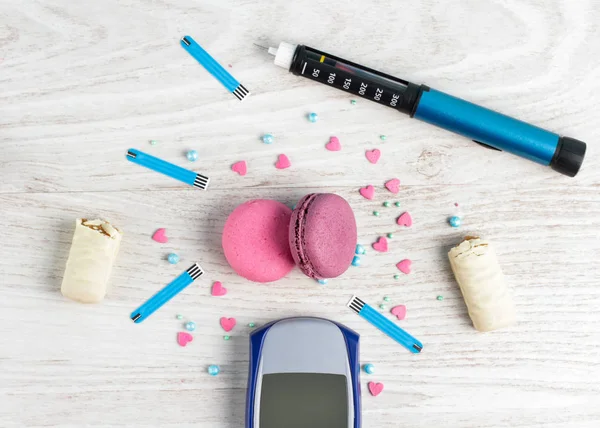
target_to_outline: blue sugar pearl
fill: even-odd
[[[318,279],[317,282],[322,285],[326,285],[328,282],[328,280],[326,279]]]
[[[218,365],[213,365],[210,365],[207,370],[209,375],[213,376],[217,376],[220,372],[220,369]]]
[[[360,255],[365,254],[365,248],[361,245],[359,244],[356,246],[355,253],[356,254]]]
[[[461,223],[461,218],[457,216],[453,216],[448,219],[449,224],[454,228],[456,228],[460,227]]]
[[[272,134],[264,134],[262,138],[264,144],[272,144],[274,140],[274,138]]]
[[[189,331],[195,331],[196,327],[196,323],[191,321],[185,324],[185,329]]]
[[[177,264],[180,260],[180,259],[178,255],[174,253],[170,253],[167,258],[168,262],[171,264]]]
[[[360,266],[361,262],[361,260],[359,256],[355,256],[352,261],[352,266],[356,266],[354,267]]]
[[[370,364],[365,364],[363,368],[366,373],[369,374],[373,374],[375,370],[374,365],[369,363]]]
[[[318,117],[317,113],[311,112],[308,116],[308,120],[313,123],[317,122],[318,121]]]
[[[192,150],[188,151],[186,156],[189,161],[194,162],[198,159],[198,152],[195,150]]]

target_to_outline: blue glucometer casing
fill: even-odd
[[[345,326],[325,319],[305,317],[298,317],[275,321],[257,330],[250,335],[250,356],[246,411],[246,428],[360,428],[360,365],[358,357],[359,345],[359,335]]]

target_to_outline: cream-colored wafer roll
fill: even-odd
[[[101,301],[105,296],[112,267],[117,255],[122,236],[121,232],[106,221],[98,220],[77,219],[70,251],[64,274],[61,291],[64,296],[83,303],[96,303]]]
[[[466,237],[464,241],[449,251],[448,255],[453,272],[462,292],[471,319],[475,328],[479,331],[485,332],[495,330],[512,325],[516,322],[515,308],[511,294],[492,246],[489,242],[476,237]]]

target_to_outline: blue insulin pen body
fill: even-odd
[[[424,85],[417,85],[302,45],[295,45],[283,42],[276,48],[269,48],[269,53],[275,56],[275,64],[287,69],[294,74],[302,76],[396,109],[413,117],[464,136],[484,146],[498,150],[506,151],[550,167],[561,173],[572,177],[577,174],[585,156],[586,144],[576,139],[565,137],[430,88]]]

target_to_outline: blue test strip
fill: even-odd
[[[204,273],[203,269],[196,263],[159,291],[137,309],[131,313],[131,319],[136,323],[140,323],[165,304],[176,295],[193,282]]]
[[[136,149],[129,149],[126,156],[129,161],[153,170],[192,186],[205,190],[208,186],[210,179],[206,176],[178,166],[140,151]]]
[[[387,335],[402,345],[412,353],[420,353],[423,348],[422,343],[387,318],[355,295],[346,305],[370,323]]]
[[[207,52],[190,36],[185,35],[180,41],[183,48],[193,57],[210,73],[229,91],[235,95],[241,102],[251,93],[239,82]]]

